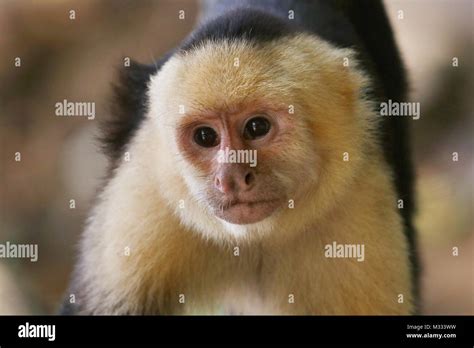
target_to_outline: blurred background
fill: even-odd
[[[148,64],[179,43],[193,27],[198,11],[198,2],[191,0],[120,1],[106,0],[58,1],[0,0],[0,242],[39,244],[39,259],[36,263],[25,259],[0,259],[0,314],[47,314],[56,312],[64,294],[75,257],[75,248],[87,214],[106,169],[106,160],[98,150],[96,138],[98,123],[106,117],[111,94],[111,83],[115,81],[117,69],[126,57]],[[421,102],[421,119],[412,122],[414,159],[417,175],[418,212],[416,219],[422,268],[422,314],[474,314],[474,260],[473,187],[474,53],[474,9],[472,0],[389,0],[385,2],[411,82],[411,100]],[[96,102],[96,116],[93,121],[83,117],[55,117],[55,104],[63,100]],[[21,67],[14,66],[16,57],[21,58]],[[453,161],[453,152],[459,153],[459,161]],[[75,199],[75,209],[70,209],[70,199]],[[15,161],[16,152],[21,152],[21,161]],[[453,58],[458,58],[458,67],[453,66]],[[453,256],[453,248],[458,248],[459,254]],[[75,19],[71,19],[71,10],[75,10]]]

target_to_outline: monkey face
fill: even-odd
[[[201,195],[215,216],[233,224],[250,224],[263,220],[285,204],[289,193],[288,186],[279,180],[277,160],[292,137],[293,129],[291,119],[284,110],[273,110],[254,103],[251,105],[243,105],[231,110],[214,111],[204,115],[188,115],[182,119],[178,127],[178,146],[185,159],[202,174]]]
[[[290,85],[292,77],[285,67],[266,59],[264,50],[242,44],[222,44],[203,48],[177,59],[176,76],[180,89],[175,91],[182,104],[182,112],[178,114],[174,126],[178,152],[189,166],[183,170],[186,183],[196,199],[214,216],[231,224],[248,225],[271,219],[281,210],[288,209],[288,201],[293,200],[306,188],[300,179],[300,172],[293,170],[298,168],[316,180],[317,158],[314,137],[306,120],[294,111],[298,98]],[[195,174],[189,176],[189,167]]]
[[[182,199],[190,202],[185,211],[179,211],[182,221],[209,231],[216,221],[245,226],[245,232],[252,230],[270,230],[284,221],[296,224],[300,219],[298,214],[313,214],[321,212],[336,201],[336,197],[348,183],[363,151],[358,151],[368,137],[365,106],[358,104],[359,90],[364,83],[359,74],[343,66],[343,57],[351,57],[349,51],[335,49],[312,37],[296,36],[260,45],[243,42],[213,42],[173,56],[151,80],[149,94],[151,116],[159,130],[160,147],[170,148],[168,159],[160,159],[167,167],[160,175],[163,191],[169,201]],[[351,150],[351,162],[343,162],[343,153]],[[292,210],[292,202],[299,208]]]

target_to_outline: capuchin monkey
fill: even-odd
[[[381,101],[403,101],[407,94],[405,73],[383,5],[378,1],[267,1],[210,1],[204,4],[201,24],[179,47],[149,65],[134,64],[124,68],[116,93],[112,120],[104,124],[104,143],[111,162],[110,176],[97,199],[81,239],[79,256],[62,314],[333,314],[342,315],[411,314],[417,311],[417,274],[412,216],[414,209],[407,118],[380,117]]]

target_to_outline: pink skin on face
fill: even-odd
[[[269,216],[282,205],[286,198],[284,192],[270,172],[268,162],[272,161],[278,151],[279,146],[278,141],[281,134],[291,128],[287,114],[281,115],[279,111],[269,110],[262,112],[261,108],[232,113],[219,113],[186,117],[179,128],[179,147],[189,161],[209,178],[206,193],[208,203],[217,217],[234,224],[251,224],[262,220]],[[218,161],[219,150],[225,151],[230,150],[256,150],[257,158],[257,166],[253,167],[248,163],[227,163]],[[251,127],[249,122],[255,121],[255,117],[263,117],[268,123],[269,127],[258,137],[249,137],[245,130]],[[201,127],[211,128],[215,133],[215,143],[209,146],[203,146],[196,141],[195,134]]]

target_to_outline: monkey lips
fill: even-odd
[[[281,204],[281,199],[270,199],[247,200],[236,200],[230,201],[226,204],[222,204],[214,209],[214,214],[218,217],[230,223],[242,225],[255,223],[265,219],[274,213]]]

